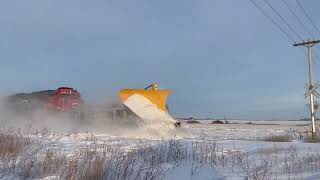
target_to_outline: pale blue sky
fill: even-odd
[[[172,113],[176,116],[207,116],[222,117],[224,113],[233,118],[279,119],[304,117],[308,115],[306,105],[307,101],[303,96],[305,91],[304,85],[307,81],[307,65],[306,56],[290,42],[248,0],[112,0],[99,0],[95,1],[81,0],[30,0],[26,1],[2,0],[0,4],[0,78],[1,86],[0,93],[4,95],[16,92],[46,89],[53,89],[59,86],[70,86],[78,89],[88,101],[112,101],[117,98],[117,91],[123,88],[141,88],[153,82],[159,83],[160,87],[174,90],[168,101]],[[320,26],[320,0],[302,0],[301,2],[311,15],[315,22]],[[307,39],[307,35],[279,0],[269,0],[290,23],[294,24],[299,32]],[[304,18],[294,1],[287,0],[300,16]],[[315,66],[315,78],[319,79],[320,63]],[[260,0],[255,0],[266,9],[268,7]],[[310,30],[319,37],[311,25],[307,24]],[[266,10],[269,14],[274,15],[271,10]]]

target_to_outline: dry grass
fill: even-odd
[[[303,142],[308,143],[320,143],[320,133],[317,133],[315,140],[312,139],[312,134],[307,132],[302,136],[302,138]]]
[[[66,156],[61,149],[49,147],[41,141],[35,141],[19,132],[14,133],[10,132],[0,133],[1,146],[0,162],[3,166],[0,169],[0,178],[6,176],[11,176],[17,179],[30,179],[43,178],[49,176],[55,176],[60,179],[69,179],[73,180],[80,179],[159,179],[163,178],[168,170],[162,165],[167,164],[173,165],[173,169],[187,163],[193,164],[195,169],[204,165],[209,165],[213,171],[218,168],[223,169],[228,173],[251,179],[278,179],[280,174],[284,174],[289,177],[295,177],[305,172],[316,173],[320,171],[320,154],[309,152],[306,154],[299,154],[299,151],[293,146],[286,148],[263,149],[259,151],[250,153],[242,152],[227,153],[213,141],[207,141],[204,139],[196,141],[172,140],[164,140],[153,146],[147,145],[142,142],[139,144],[137,149],[133,149],[129,152],[122,148],[123,144],[117,145],[95,143],[96,138],[93,137],[87,140],[92,142],[84,148],[76,151],[71,155]],[[275,142],[287,142],[288,136],[273,136],[270,141]],[[46,133],[42,132],[41,136],[46,136]]]
[[[288,134],[284,134],[282,135],[272,135],[265,137],[265,141],[274,142],[290,142],[292,141],[292,137]]]
[[[0,133],[0,158],[9,157],[13,158],[17,157],[17,155],[23,151],[25,147],[31,144],[31,140],[28,138],[23,137],[21,133],[15,133],[3,132],[5,133]]]

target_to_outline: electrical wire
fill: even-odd
[[[301,34],[297,33],[295,29],[285,20],[282,16],[271,4],[268,0],[264,0],[265,3],[276,13],[281,20],[285,23],[288,28],[289,26],[289,30],[290,28],[292,32],[302,41],[303,41],[303,38],[299,35]]]
[[[301,10],[308,19],[313,26],[315,28],[319,35],[320,37],[320,31],[314,22],[305,9],[298,0],[296,0],[297,3]]]
[[[249,0],[254,4],[255,7],[261,11],[263,15],[269,19],[286,37],[294,43],[295,43],[295,41],[293,37],[286,31],[270,16],[253,0]],[[273,7],[267,0],[264,0],[269,7],[277,14],[288,27],[292,27],[287,22]],[[320,58],[315,52],[313,55],[316,59],[317,60],[313,59],[313,60],[316,64],[320,64]],[[293,28],[289,28],[294,32],[296,32]],[[298,37],[303,41],[302,37],[299,35]],[[306,52],[301,49],[304,54],[308,54]]]
[[[286,0],[282,0],[283,4],[285,4],[285,5],[290,12],[298,21],[301,26],[308,34],[312,39],[315,39],[314,35],[311,33],[305,24],[299,17],[292,9]],[[320,62],[320,59],[318,55],[318,51],[315,51],[315,56]],[[317,48],[315,48],[316,50],[320,50],[320,47],[318,46],[314,46]],[[300,4],[303,9],[305,10],[301,4],[300,2],[298,5]]]
[[[315,39],[313,35],[308,29],[307,27],[299,17],[293,10],[286,1],[287,0],[282,0],[283,4],[285,4],[285,5],[290,12],[297,20],[301,26],[304,30],[305,31],[308,33],[311,38]]]
[[[277,22],[262,9],[254,0],[250,0],[256,8],[260,10],[264,16],[268,18],[281,32],[285,35],[288,40],[292,41],[292,43],[296,43],[295,42],[294,38],[281,27]]]

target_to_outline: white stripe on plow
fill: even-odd
[[[166,125],[171,126],[173,127],[175,122],[178,122],[172,118],[168,113],[158,108],[146,98],[143,96],[136,94],[131,96],[123,103],[129,108],[138,116],[144,121],[144,123],[149,125],[154,124],[162,124]]]

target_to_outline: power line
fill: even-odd
[[[276,13],[281,20],[285,23],[287,27],[289,27],[294,34],[302,41],[303,41],[303,39],[294,29],[281,15],[270,3],[268,0],[264,0],[265,3]]]
[[[318,55],[314,54],[312,55],[317,59],[312,59],[312,60],[315,64],[320,65],[320,57]],[[308,55],[308,53],[301,48],[299,48],[303,54]]]
[[[320,32],[318,28],[314,22],[311,17],[307,12],[306,10],[298,0],[296,0],[297,3],[300,9],[304,14],[315,29],[317,31],[319,36],[320,36]],[[319,51],[320,47],[319,46],[316,46],[316,47]]]
[[[314,53],[313,57],[314,56],[317,60],[316,63],[319,64],[320,64],[320,56],[319,58],[318,54]]]
[[[285,31],[280,25],[265,12],[254,0],[250,0],[256,8],[260,10],[265,17],[266,17],[279,29],[290,41],[295,42],[294,38]]]
[[[315,39],[314,35],[312,34],[305,24],[299,17],[292,9],[286,0],[282,0],[282,1],[290,12],[298,21],[301,26],[304,30],[305,31],[307,32],[312,39]],[[318,59],[320,62],[320,57],[316,54],[318,54],[317,52],[319,51],[315,51],[314,55],[316,59]],[[315,50],[319,50],[320,48],[319,46],[316,46]],[[302,7],[301,5],[300,9]]]
[[[302,28],[308,33],[311,38],[315,39],[312,33],[308,30],[306,26],[298,16],[292,9],[286,1],[287,0],[282,0],[282,1],[290,12],[298,21]]]
[[[308,14],[306,10],[305,9],[298,0],[296,0],[297,3],[300,8],[305,15],[311,23],[318,33],[320,36],[320,31],[314,22]]]
[[[295,42],[294,38],[278,24],[272,17],[267,14],[267,12],[262,9],[254,0],[250,0],[256,8],[260,10],[264,16],[268,18],[281,32],[285,35],[287,39],[293,42]],[[320,64],[320,57],[315,54],[314,53],[314,57],[318,60],[316,61],[315,59],[311,60],[317,64]],[[286,22],[282,16],[278,13],[276,12],[279,16],[281,16],[283,20]],[[302,49],[301,49],[304,54],[308,54]],[[288,24],[287,22],[288,26],[291,26]],[[269,1],[264,0],[267,2]],[[272,9],[274,9],[276,11],[273,7]],[[270,2],[269,4],[271,5]],[[292,30],[294,31],[293,28]]]

